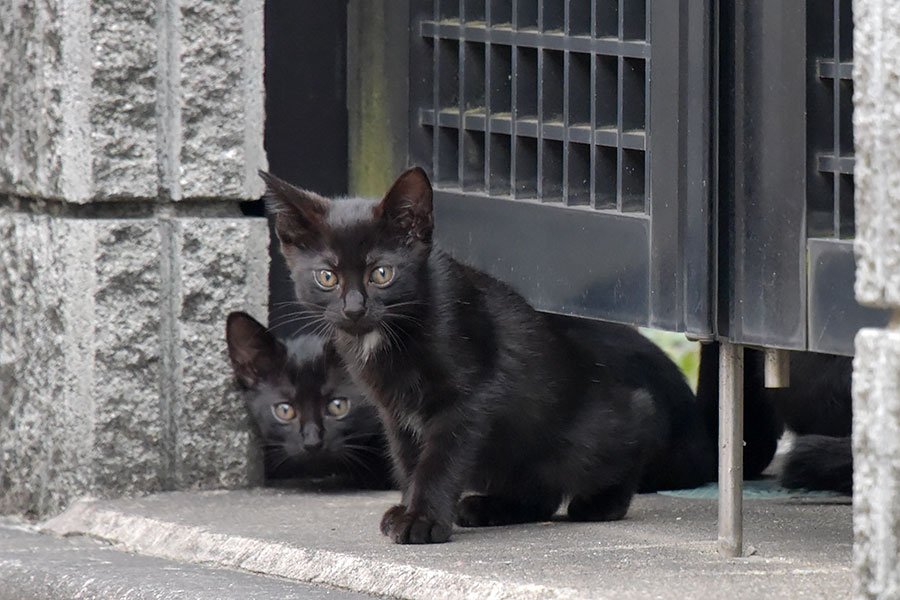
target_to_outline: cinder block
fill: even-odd
[[[0,211],[0,511],[43,516],[60,510],[73,498],[84,494],[114,496],[190,487],[233,487],[259,481],[259,462],[250,443],[244,408],[232,388],[224,341],[224,319],[229,310],[244,309],[265,317],[268,231],[264,220],[235,218],[127,219],[70,219]]]
[[[857,334],[853,381],[854,523],[855,598],[900,598],[900,515],[900,332],[891,330],[863,329]]]
[[[121,0],[52,0],[40,3],[0,2],[0,157],[0,192],[77,203],[131,199],[246,199],[258,197],[264,191],[255,170],[266,166],[263,148],[263,3],[251,0],[140,2]]]
[[[176,484],[179,488],[196,487],[232,487],[262,482],[259,458],[248,454],[256,447],[250,444],[250,432],[242,399],[234,388],[225,343],[225,316],[232,310],[248,311],[266,322],[268,296],[268,229],[264,219],[184,218],[165,222],[172,240],[172,270],[178,285],[174,287],[171,299],[172,373],[172,423],[175,433]]]
[[[180,92],[173,100],[172,112],[179,115],[180,142],[177,147],[180,155],[176,198],[200,198],[214,195],[219,198],[247,199],[259,197],[265,189],[256,172],[267,164],[263,148],[264,110],[263,66],[264,62],[263,3],[258,0],[230,0],[222,2],[209,2],[205,0],[179,0],[180,22],[176,28],[180,53],[178,80]]]
[[[887,308],[900,306],[900,146],[897,142],[897,133],[900,129],[900,48],[900,4],[893,0],[857,0],[853,3],[854,31],[853,82],[855,163],[854,176],[855,183],[856,225],[855,249],[857,257],[856,296],[861,303]]]
[[[113,494],[163,489],[164,462],[162,406],[159,399],[160,357],[160,274],[158,266],[159,236],[154,220],[103,220],[65,219],[6,212],[0,213],[3,245],[0,257],[0,362],[2,389],[0,396],[0,509],[40,515],[59,509],[72,496],[102,491]]]

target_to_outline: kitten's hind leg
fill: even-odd
[[[456,523],[461,526],[468,527],[493,526],[533,522],[548,521],[556,511],[561,501],[561,494],[547,494],[542,497],[535,498],[534,494],[530,492],[528,500],[513,500],[496,496],[474,494],[465,497],[458,503]]]
[[[607,488],[588,496],[584,495],[576,495],[569,503],[567,511],[571,521],[610,521],[623,519],[626,514],[634,493],[634,488],[627,486],[616,486],[618,487]]]

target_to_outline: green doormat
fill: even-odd
[[[825,498],[840,498],[845,496],[836,492],[824,491],[790,490],[781,487],[775,479],[744,481],[743,498],[748,499],[779,499],[795,497],[800,498],[812,497]],[[714,482],[695,488],[657,492],[664,495],[683,498],[706,499],[718,499],[718,484]]]

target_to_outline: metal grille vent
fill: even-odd
[[[828,10],[824,10],[821,2],[810,2],[807,9],[807,141],[808,145],[807,208],[807,229],[809,237],[853,238],[854,234],[854,196],[853,173],[854,167],[852,115],[852,58],[852,11],[851,0],[833,0]]]
[[[425,3],[433,18],[419,22],[419,31],[431,56],[421,57],[431,70],[423,80],[434,82],[431,90],[410,90],[431,150],[432,167],[437,187],[500,196],[631,213],[648,213],[648,92],[650,51],[647,0],[453,0],[435,0]]]

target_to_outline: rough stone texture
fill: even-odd
[[[900,306],[900,140],[896,134],[900,129],[900,4],[892,0],[854,0],[854,105],[856,254],[857,258],[856,297],[862,303],[896,310],[891,328],[885,330],[863,329],[857,334],[853,381],[854,411],[854,526],[855,598],[900,598],[900,332],[897,328],[896,311]]]
[[[853,382],[854,418],[853,435],[854,457],[854,560],[856,572],[855,598],[900,598],[900,471],[900,347],[900,331],[864,329],[857,334]]]
[[[0,380],[0,511],[45,515],[63,508],[72,498],[84,494],[109,496],[190,486],[239,486],[258,480],[259,466],[251,446],[243,407],[231,387],[231,375],[224,350],[224,317],[229,310],[246,309],[260,317],[265,316],[268,230],[263,219],[73,219],[0,211]]]
[[[88,157],[89,153],[72,153],[71,148],[80,146],[86,151],[85,128],[74,126],[74,120],[83,117],[82,105],[73,100],[71,87],[85,78],[82,69],[66,77],[62,60],[64,31],[67,23],[78,19],[73,12],[64,20],[58,2],[30,2],[3,0],[0,4],[0,85],[0,188],[26,195],[42,195],[46,197],[62,197],[64,189],[69,189],[74,197],[83,198],[86,194],[75,182],[63,182],[63,163]],[[64,101],[69,103],[68,127],[63,114]]]
[[[74,27],[63,30],[68,47],[77,49],[77,54],[70,59],[64,54],[67,67],[70,60],[77,60],[75,68],[82,68],[89,73],[82,85],[71,90],[72,97],[83,95],[89,120],[75,125],[88,127],[90,170],[84,175],[89,178],[85,185],[91,195],[85,199],[136,198],[156,198],[160,186],[157,143],[160,100],[159,90],[165,79],[165,72],[159,62],[158,48],[162,33],[158,27],[160,2],[136,2],[128,0],[92,0],[88,3],[63,1],[74,12],[85,10],[84,5],[89,4],[90,18],[87,32]],[[62,198],[70,202],[74,199],[66,193]],[[81,39],[67,39],[70,35]],[[68,107],[64,105],[63,112],[68,112]]]
[[[242,400],[234,387],[225,342],[225,316],[232,310],[247,310],[265,322],[267,313],[268,287],[268,229],[264,219],[254,219],[249,227],[247,219],[180,218],[164,223],[170,232],[173,251],[173,280],[178,281],[171,298],[172,304],[166,316],[171,318],[172,338],[177,342],[172,348],[172,418],[175,433],[176,487],[230,487],[262,482],[262,471],[257,469],[259,461],[247,456],[254,448],[249,439],[250,433]]]
[[[263,189],[255,170],[266,166],[262,143],[263,119],[263,3],[253,0],[141,2],[122,0],[47,0],[35,3],[18,0],[0,0],[0,157],[0,192],[80,203],[128,198],[149,199],[245,199],[258,197]]]
[[[180,114],[180,167],[176,198],[208,197],[212,189],[217,197],[240,198],[258,197],[265,190],[256,172],[267,165],[261,141],[264,124],[263,53],[263,2],[256,0],[230,0],[226,2],[210,2],[206,0],[179,0],[180,24],[177,45],[180,57],[179,72],[180,94],[173,109]]]
[[[897,139],[900,128],[900,4],[894,0],[855,0],[853,4],[854,26],[854,111],[856,232],[855,247],[857,258],[856,295],[859,302],[885,308],[900,306],[900,220],[900,144]]]
[[[112,492],[161,489],[160,406],[157,383],[160,369],[158,235],[153,220],[108,221],[70,220],[4,212],[0,218],[0,237],[4,242],[0,259],[0,392],[0,482],[0,509],[40,514],[58,509],[70,495],[93,491],[99,484]]]

